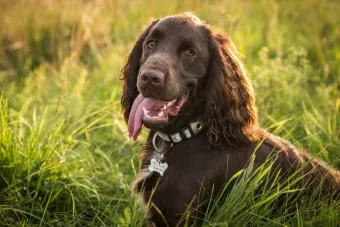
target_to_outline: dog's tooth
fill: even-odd
[[[162,111],[161,110],[158,114],[158,117],[163,117],[164,116],[164,112]]]
[[[145,115],[148,115],[150,111],[149,112],[146,108],[145,110],[145,107],[143,107],[143,111]]]
[[[167,106],[171,106],[174,102],[176,102],[177,99],[175,99],[173,100],[168,102],[167,105]]]
[[[143,111],[145,116],[149,118],[153,118],[151,117],[153,116],[149,115],[150,113],[151,112],[143,107]]]

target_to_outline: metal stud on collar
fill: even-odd
[[[171,134],[170,137],[173,142],[176,143],[180,142],[182,139],[181,135],[178,133],[173,133],[175,134]]]
[[[199,121],[195,121],[197,122],[190,123],[190,125],[191,129],[195,136],[196,135],[203,129],[203,122]]]

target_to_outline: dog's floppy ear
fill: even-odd
[[[224,141],[230,144],[237,144],[258,139],[259,135],[257,116],[257,110],[255,104],[255,98],[253,90],[243,65],[236,55],[236,49],[230,38],[222,34],[215,34],[210,30],[210,44],[209,48],[210,54],[210,62],[206,87],[207,97],[204,116],[207,123],[208,131],[208,137],[211,143],[217,143]]]
[[[127,58],[126,62],[121,71],[121,80],[123,81],[122,85],[123,89],[123,93],[121,99],[121,104],[124,118],[127,123],[129,115],[133,102],[138,95],[138,91],[136,83],[137,83],[137,77],[140,67],[140,61],[142,54],[142,47],[144,40],[149,33],[151,29],[159,20],[153,20],[147,27],[137,40],[131,52]]]

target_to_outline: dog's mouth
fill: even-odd
[[[134,102],[129,116],[128,125],[129,135],[133,140],[137,140],[137,138],[141,130],[143,123],[147,125],[160,125],[165,124],[169,121],[169,117],[172,117],[177,115],[184,104],[188,97],[187,92],[177,99],[172,100],[168,101],[152,98],[146,98],[141,94],[138,95]]]

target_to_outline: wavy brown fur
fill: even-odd
[[[253,89],[247,76],[243,65],[236,55],[236,49],[230,38],[221,34],[214,34],[210,28],[207,28],[210,36],[210,45],[211,63],[206,88],[207,92],[206,96],[207,100],[205,108],[205,118],[208,125],[208,135],[210,142],[215,143],[219,141],[224,140],[232,144],[259,140],[264,137],[258,127],[257,116],[257,109],[255,105],[255,97]]]

